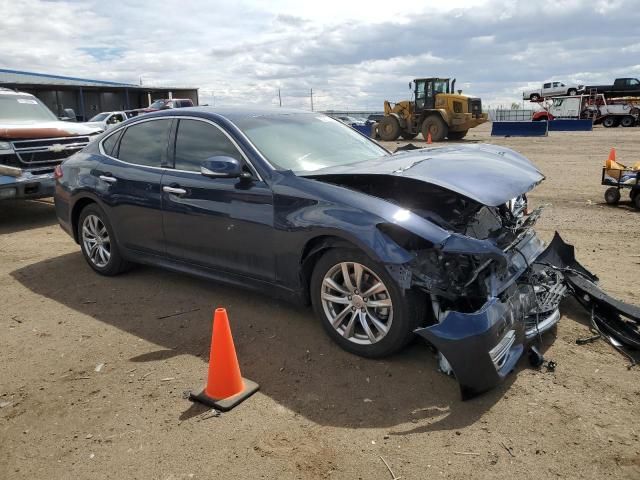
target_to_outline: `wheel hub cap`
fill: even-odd
[[[82,240],[84,249],[89,260],[92,264],[100,268],[104,268],[109,263],[110,257],[110,240],[108,232],[102,220],[96,215],[88,215],[84,220],[82,226]]]
[[[332,267],[326,274],[323,280],[321,295],[323,310],[327,319],[335,330],[346,339],[356,344],[369,345],[380,341],[389,331],[393,318],[393,310],[391,298],[387,288],[377,275],[373,271],[361,264],[353,262],[343,262]]]

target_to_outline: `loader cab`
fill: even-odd
[[[424,78],[422,79],[415,79],[414,84],[415,88],[414,92],[415,96],[415,110],[420,111],[426,109],[431,109],[435,108],[435,96],[438,94],[446,94],[451,93],[450,78]]]

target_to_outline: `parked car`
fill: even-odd
[[[145,108],[140,109],[136,110],[141,113],[146,113],[169,109],[178,108],[185,108],[194,106],[192,99],[159,99],[152,102],[150,106]]]
[[[555,96],[576,95],[583,87],[582,85],[574,84],[566,84],[562,82],[556,81],[554,82],[546,82],[539,88],[527,90],[523,91],[523,99],[527,100],[536,101],[542,100],[542,99]]]
[[[127,270],[134,263],[150,264],[223,281],[311,304],[328,335],[347,351],[367,357],[381,357],[400,350],[418,333],[440,351],[440,369],[455,375],[466,398],[495,386],[510,372],[532,339],[553,326],[560,319],[558,304],[562,296],[562,277],[555,268],[533,263],[544,254],[544,244],[532,229],[541,209],[528,213],[526,194],[545,178],[529,160],[509,148],[489,145],[452,145],[393,154],[335,119],[316,113],[282,109],[216,109],[201,107],[146,115],[123,122],[57,168],[55,204],[60,225],[78,243],[89,266],[99,274],[112,276]]]
[[[588,94],[594,89],[598,93],[603,94],[608,98],[620,96],[640,96],[640,81],[636,78],[617,78],[612,85],[589,85],[582,87],[581,92]]]
[[[54,190],[54,181],[53,177],[54,167],[64,159],[86,146],[103,129],[72,122],[61,121],[37,98],[33,95],[0,87],[0,199],[33,199],[53,196]]]
[[[93,117],[87,122],[85,122],[85,125],[97,127],[103,129],[101,130],[106,130],[118,124],[123,122],[134,115],[130,115],[130,113],[123,111],[114,111],[112,112],[103,112],[98,114]]]

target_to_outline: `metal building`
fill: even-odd
[[[5,69],[0,69],[0,87],[10,88],[33,94],[46,104],[57,116],[64,116],[64,109],[73,108],[79,121],[85,121],[97,114],[105,111],[126,110],[147,107],[153,100],[167,98],[188,98],[192,100],[194,105],[198,105],[198,89],[186,87],[155,87],[99,80],[94,80]]]

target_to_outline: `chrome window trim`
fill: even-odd
[[[103,142],[120,131],[144,122],[173,119],[181,119],[201,121],[212,125],[222,132],[231,142],[241,155],[248,166],[257,179],[262,182],[264,181],[259,173],[250,161],[245,153],[235,140],[219,125],[211,120],[203,118],[183,115],[162,116],[144,119],[125,125],[115,129],[98,142],[98,147],[101,154],[108,158],[124,164],[129,165],[154,169],[202,175],[199,171],[190,171],[166,167],[157,167],[137,164],[121,160],[105,153],[103,146]],[[241,132],[245,140],[246,136]],[[255,146],[251,144],[256,151]],[[261,154],[259,155],[263,158]]]

